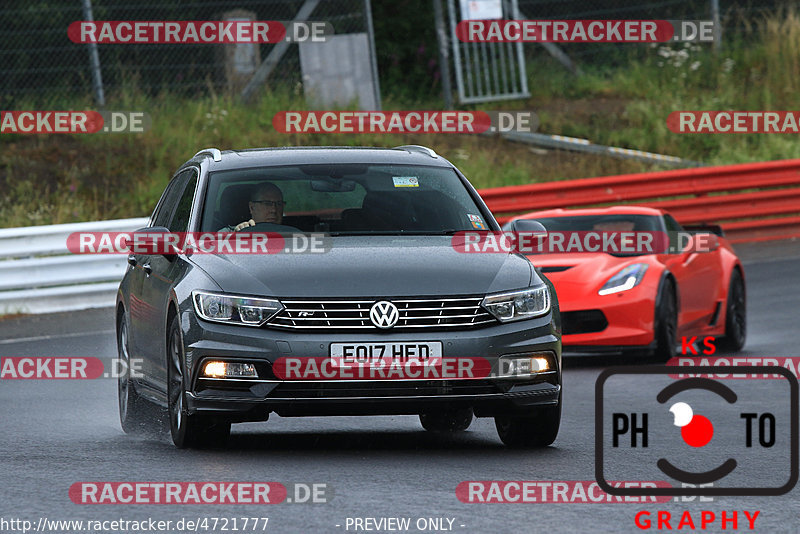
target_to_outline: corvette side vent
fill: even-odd
[[[543,273],[551,273],[562,272],[567,270],[573,267],[574,266],[546,266],[544,267],[540,267],[539,270]]]

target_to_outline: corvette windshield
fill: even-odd
[[[601,232],[606,233],[651,232],[659,234],[652,236],[656,243],[662,243],[665,248],[668,244],[660,238],[664,236],[660,217],[648,215],[626,214],[603,214],[601,215],[567,216],[551,217],[541,217],[534,219],[542,224],[549,233],[569,232]],[[649,249],[636,251],[616,250],[612,248],[604,251],[614,256],[635,256],[657,252],[664,252],[659,248],[653,250]]]
[[[304,165],[253,168],[210,173],[200,231],[232,231],[243,222],[255,222],[244,230],[326,232],[334,235],[389,234],[444,234],[462,230],[489,229],[486,219],[453,169],[449,168],[401,165],[345,164],[310,164]]]
[[[659,217],[655,216],[643,215],[613,214],[615,215],[597,215],[550,217],[535,218],[549,231],[614,231],[627,232],[662,231]]]

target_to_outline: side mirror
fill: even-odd
[[[531,247],[530,251],[523,254],[528,255],[536,253],[536,247],[541,245],[547,239],[548,233],[545,227],[539,221],[532,219],[517,219],[503,226],[504,232],[510,232],[514,234],[514,242],[517,243],[521,250]]]
[[[178,251],[176,247],[168,245],[165,241],[165,234],[169,234],[170,230],[165,227],[145,227],[134,231],[132,238],[127,244],[133,254],[140,254],[149,255],[160,254],[170,261],[174,260],[177,256]],[[168,250],[174,250],[174,252],[168,252]]]
[[[548,232],[545,228],[539,221],[532,219],[517,219],[504,227],[504,229],[514,232],[518,232],[542,234],[546,234]]]

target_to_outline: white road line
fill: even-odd
[[[52,335],[47,335],[31,337],[0,340],[0,345],[36,341],[65,338],[79,337],[106,334],[111,334],[115,333],[115,330],[102,330],[104,331],[84,332],[76,332],[64,334]]]

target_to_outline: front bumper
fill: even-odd
[[[218,390],[186,393],[189,411],[211,414],[233,421],[258,421],[266,419],[271,411],[283,416],[331,415],[376,415],[413,414],[470,407],[480,416],[523,414],[530,407],[558,403],[561,386],[546,380],[535,382],[503,384],[498,380],[493,384],[483,380],[478,384],[455,384],[464,381],[416,382],[386,384],[360,381],[356,384],[339,381],[313,384],[301,384],[279,381],[254,384],[248,394],[236,395]]]
[[[559,296],[564,326],[563,344],[566,350],[579,349],[587,349],[591,347],[647,347],[654,341],[655,296],[658,288],[644,282],[631,290],[609,295],[585,294],[585,291],[567,291],[559,292]],[[601,313],[606,323],[604,328],[598,327],[597,313]],[[568,324],[571,318],[576,318],[575,324]]]
[[[559,402],[561,387],[561,343],[552,321],[552,313],[539,318],[467,330],[452,331],[336,332],[299,332],[211,323],[199,320],[190,309],[181,315],[190,387],[185,400],[189,413],[203,413],[233,422],[266,420],[271,412],[284,416],[323,415],[365,415],[416,414],[471,406],[478,416],[523,414],[533,406],[553,404]],[[330,343],[396,343],[421,341],[441,341],[443,359],[483,358],[491,365],[491,372],[476,378],[348,380],[281,380],[271,371],[278,358],[329,358]],[[556,370],[520,377],[499,377],[500,356],[524,354],[541,351],[552,351]],[[259,371],[258,379],[211,379],[198,376],[200,366],[206,358],[253,362]]]

